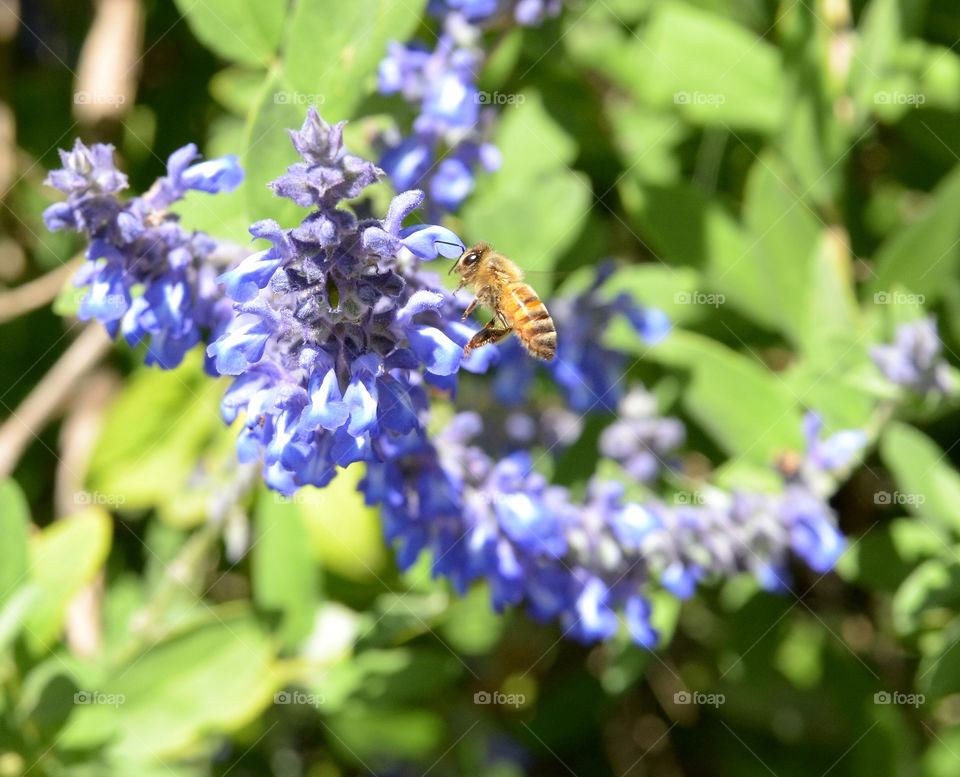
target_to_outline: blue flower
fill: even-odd
[[[269,220],[252,225],[251,234],[272,244],[219,277],[234,303],[234,319],[207,351],[221,373],[237,378],[223,412],[228,423],[243,415],[245,428],[237,445],[245,460],[262,458],[268,485],[285,492],[328,482],[338,469],[359,461],[382,461],[397,437],[421,434],[428,403],[427,386],[438,382],[453,391],[465,344],[474,331],[457,321],[457,308],[436,277],[419,269],[419,262],[461,253],[464,244],[454,232],[435,225],[402,226],[405,219],[421,205],[423,194],[412,190],[395,196],[384,219],[360,219],[344,205],[382,174],[374,164],[348,153],[342,143],[342,124],[328,126],[311,107],[301,129],[290,134],[301,159],[271,185],[275,192],[311,209],[298,227],[284,230]]]
[[[243,174],[234,156],[192,164],[198,153],[192,143],[174,152],[169,158],[167,174],[156,181],[146,194],[122,202],[116,195],[127,186],[126,177],[115,169],[112,146],[98,144],[88,147],[78,140],[71,152],[60,152],[63,169],[51,171],[46,182],[69,196],[66,202],[51,205],[43,214],[49,230],[67,229],[82,233],[88,241],[87,260],[74,277],[75,285],[89,287],[79,306],[78,315],[82,320],[95,319],[103,323],[112,337],[121,332],[130,345],[146,344],[146,363],[172,369],[195,344],[218,337],[231,316],[230,302],[222,298],[214,279],[221,270],[239,257],[240,250],[201,233],[185,231],[167,209],[192,189],[215,193],[237,187]]]
[[[900,325],[896,332],[893,344],[874,346],[870,352],[872,359],[888,380],[899,386],[921,395],[930,394],[946,395],[952,392],[953,388],[948,365],[941,356],[942,346],[938,333],[936,320],[932,317]]]

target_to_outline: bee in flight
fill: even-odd
[[[476,295],[463,314],[464,320],[481,304],[493,310],[494,315],[484,328],[475,334],[463,350],[465,358],[474,349],[490,343],[497,343],[513,332],[527,351],[536,358],[549,361],[555,357],[557,345],[557,332],[553,321],[544,304],[534,290],[524,281],[522,272],[512,261],[492,249],[488,244],[481,242],[464,252],[449,272],[461,276],[457,290],[471,285]]]

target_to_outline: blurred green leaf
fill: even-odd
[[[135,372],[109,410],[90,465],[89,485],[91,490],[122,509],[142,509],[162,504],[171,499],[179,499],[199,456],[223,429],[218,410],[218,402],[222,387],[202,372],[199,355],[195,351],[178,369],[167,371],[148,368]]]
[[[741,129],[769,132],[779,126],[784,105],[780,59],[777,51],[771,44],[738,24],[722,16],[682,3],[658,4],[642,34],[645,65],[641,77],[634,76],[635,89],[651,104],[676,108],[686,120],[698,124],[719,124]]]
[[[271,643],[253,617],[238,608],[232,611],[211,611],[206,622],[154,644],[106,677],[101,688],[85,690],[115,702],[79,705],[63,733],[61,747],[70,750],[84,748],[108,738],[110,759],[165,759],[194,752],[205,736],[235,731],[261,714],[271,701],[277,682],[273,667]]]
[[[675,368],[689,370],[692,379],[684,394],[683,403],[686,412],[709,433],[728,454],[760,465],[769,464],[778,453],[788,449],[799,450],[802,444],[800,414],[792,396],[779,379],[759,364],[706,337],[676,329],[666,340],[649,350],[648,358]]]
[[[960,531],[960,476],[945,459],[945,453],[931,440],[915,428],[901,423],[893,423],[885,430],[880,443],[880,451],[884,462],[894,475],[898,490],[892,494],[883,492],[884,503],[891,504],[896,503],[903,504],[914,514],[923,518],[929,517],[942,526],[956,532]]]
[[[915,568],[897,590],[892,603],[893,624],[898,634],[906,636],[912,635],[924,628],[942,628],[960,600],[960,564],[938,558],[925,561]]]
[[[31,539],[30,579],[39,589],[38,599],[31,612],[27,624],[27,641],[33,651],[38,652],[46,648],[57,639],[62,629],[67,606],[74,595],[90,582],[103,565],[109,552],[112,538],[112,522],[109,515],[101,509],[91,507],[58,521]]]
[[[811,211],[798,184],[783,164],[775,157],[764,154],[759,157],[751,169],[744,201],[744,219],[749,232],[750,245],[746,263],[760,287],[752,298],[759,304],[765,306],[765,318],[776,322],[777,327],[796,345],[806,344],[810,338],[814,297],[814,272],[817,253],[822,238],[819,220]]]
[[[378,510],[365,504],[364,499],[357,486],[364,473],[363,467],[358,464],[338,471],[336,478],[322,490],[309,487],[300,489],[296,496],[297,508],[307,529],[309,545],[315,559],[319,560],[323,567],[351,580],[366,581],[378,578],[383,572],[387,559]],[[349,515],[351,520],[345,522],[342,517]]]
[[[891,290],[894,285],[902,284],[914,293],[924,295],[928,304],[935,302],[943,291],[942,278],[955,275],[960,249],[960,224],[956,217],[956,203],[960,197],[960,166],[957,166],[941,181],[931,195],[922,216],[908,226],[897,231],[884,242],[874,256],[875,274],[867,288],[870,294]]]
[[[387,42],[391,40],[406,40],[418,24],[424,4],[421,0],[405,0],[401,2],[386,0],[353,0],[348,3],[332,4],[323,0],[299,0],[294,9],[284,60],[285,79],[296,95],[310,95],[315,97],[326,120],[332,122],[353,118],[357,105],[375,86],[376,65],[384,56]]]
[[[292,648],[299,644],[312,630],[318,602],[319,575],[315,561],[311,556],[308,531],[294,501],[286,499],[273,491],[263,488],[260,493],[255,512],[255,533],[252,546],[251,571],[254,601],[263,610],[280,613],[281,619],[277,635],[283,647]]]
[[[23,583],[9,596],[4,598],[0,606],[0,656],[8,649],[20,634],[41,593],[39,587],[32,583]]]
[[[223,58],[251,65],[268,65],[276,53],[281,37],[287,12],[287,3],[271,0],[204,0],[197,2],[190,0],[176,0],[176,5],[187,21],[192,31],[202,43]]]
[[[14,593],[21,584],[26,582],[29,566],[28,531],[30,524],[30,516],[29,507],[19,487],[15,481],[8,479],[0,483],[0,559],[0,605],[4,604]]]
[[[345,761],[355,764],[359,768],[366,768],[364,762],[370,760],[385,760],[389,763],[405,760],[426,761],[431,754],[438,754],[446,729],[446,722],[440,713],[416,707],[392,707],[373,706],[354,708],[330,717],[326,724],[333,733],[328,745],[340,754]]]
[[[469,241],[485,240],[532,272],[551,271],[557,261],[574,242],[584,227],[593,199],[590,185],[583,174],[569,169],[575,149],[574,141],[550,118],[536,93],[523,93],[524,100],[505,112],[496,140],[502,154],[502,169],[482,184],[463,207],[464,234]],[[541,294],[550,279],[544,276],[537,281]]]
[[[259,219],[272,218],[285,228],[294,227],[306,214],[306,210],[287,199],[277,197],[268,185],[299,159],[286,130],[299,129],[306,117],[307,107],[279,97],[290,92],[278,71],[273,71],[262,84],[250,117],[243,163],[246,175],[243,187],[246,193],[248,216],[250,224]]]

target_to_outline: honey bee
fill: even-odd
[[[488,244],[481,242],[464,252],[449,272],[460,274],[460,282],[456,290],[471,285],[476,295],[463,314],[465,320],[481,303],[495,312],[494,316],[483,329],[476,333],[464,348],[465,357],[474,349],[490,343],[497,343],[513,332],[527,351],[536,358],[550,362],[555,356],[557,345],[557,332],[553,321],[544,304],[534,290],[523,279],[523,273],[512,261],[492,249]]]

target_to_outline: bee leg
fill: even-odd
[[[464,349],[464,359],[475,349],[491,343],[496,343],[502,340],[513,331],[510,327],[499,328],[495,326],[498,317],[494,317],[487,325],[473,336]]]
[[[465,310],[462,316],[461,320],[466,320],[476,308],[479,304],[479,298],[474,298]]]

